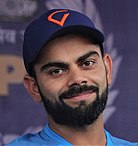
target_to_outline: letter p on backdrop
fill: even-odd
[[[23,65],[21,57],[16,56],[12,55],[1,55],[0,58],[0,96],[5,96],[9,95],[9,84],[18,84],[22,82],[25,71],[23,67]]]

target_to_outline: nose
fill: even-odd
[[[69,87],[70,87],[74,85],[82,85],[87,83],[88,81],[86,76],[82,70],[78,68],[76,69],[74,69],[70,71],[68,79],[68,84],[67,82],[68,86]]]

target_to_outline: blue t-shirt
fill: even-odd
[[[41,132],[34,134],[27,134],[23,136],[18,138],[11,143],[4,146],[73,146],[73,145],[57,134],[51,129],[50,128],[47,124],[46,126]],[[118,138],[114,137],[108,132],[105,129],[106,139],[107,137],[107,142],[106,146],[138,146],[138,143],[132,143]]]

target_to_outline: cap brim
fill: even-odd
[[[50,41],[54,39],[63,35],[70,34],[70,33],[74,33],[78,34],[76,33],[84,34],[88,35],[94,39],[99,43],[102,44],[104,41],[104,35],[98,30],[87,26],[79,25],[77,26],[73,26],[63,27],[63,28],[58,30],[52,34],[51,33],[51,37],[48,38],[50,39],[46,41],[44,45]]]

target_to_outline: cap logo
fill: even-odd
[[[57,20],[53,18],[54,15],[58,13],[65,12],[67,12],[67,10],[59,10],[57,11],[56,11],[52,13],[48,16],[48,21],[49,21],[58,25],[63,26],[66,20],[69,15],[69,13],[63,15],[61,19],[62,20]]]

